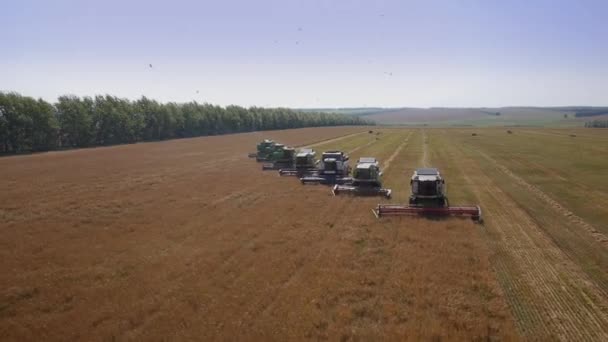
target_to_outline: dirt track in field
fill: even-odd
[[[385,172],[390,167],[392,162],[407,145],[409,143],[409,139],[412,133],[410,131],[403,141],[393,153],[385,160],[384,159],[384,164],[382,164],[382,170]]]
[[[422,141],[423,139],[422,147],[423,149],[422,154],[420,158],[420,163],[421,167],[429,167],[428,156],[428,139],[426,131],[422,131]]]
[[[270,137],[290,145],[309,145],[326,139],[315,149],[338,148],[352,151],[352,161],[361,156],[377,156],[382,163],[392,157],[385,181],[401,188],[403,157],[421,158],[406,142],[419,141],[418,132],[387,130],[377,139],[361,134],[327,140],[362,130],[355,128],[328,128],[247,134],[62,152],[0,159],[1,192],[0,265],[0,335],[7,340],[102,340],[333,339],[454,339],[517,338],[512,318],[490,263],[490,252],[476,226],[468,220],[429,221],[410,217],[376,221],[370,210],[381,199],[373,198],[332,197],[327,186],[301,186],[297,180],[260,170],[261,166],[246,156],[260,139]]]

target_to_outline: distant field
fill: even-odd
[[[605,176],[608,169],[608,138],[604,130],[575,128],[562,129],[506,128],[395,128],[337,127],[260,132],[0,158],[0,290],[0,336],[6,341],[73,340],[521,340],[608,341],[608,182]],[[269,137],[291,145],[311,146],[318,151],[337,149],[349,152],[352,160],[373,155],[383,164],[385,186],[394,189],[393,203],[407,201],[410,175],[416,167],[438,166],[446,179],[452,204],[480,204],[484,213],[484,225],[465,219],[432,220],[414,217],[376,219],[370,211],[382,198],[333,197],[326,186],[303,186],[295,179],[261,171],[261,165],[246,157],[259,140]],[[368,134],[369,128],[382,134]]]
[[[582,125],[580,121],[575,119],[573,111],[552,109],[532,108],[442,108],[419,109],[412,108],[369,114],[362,117],[373,120],[380,124],[401,125],[421,125],[462,126],[468,125],[473,126],[512,126],[516,125],[531,126],[544,126],[548,125],[557,126],[577,126]],[[565,114],[569,118],[564,118]]]
[[[383,112],[393,111],[395,109],[389,109],[373,107],[364,107],[360,108],[325,108],[303,109],[299,109],[300,111],[309,112],[313,112],[317,113],[318,112],[333,113],[349,115],[360,116],[382,113]]]
[[[365,119],[374,120],[377,124],[386,125],[431,126],[466,126],[481,127],[504,126],[534,126],[541,127],[545,126],[558,127],[582,127],[585,121],[600,119],[605,119],[606,115],[575,117],[576,112],[581,111],[580,107],[549,107],[545,108],[537,107],[506,107],[502,108],[354,108],[332,109],[314,109],[322,111],[360,116]]]

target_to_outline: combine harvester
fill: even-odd
[[[343,152],[339,151],[327,151],[322,154],[322,158],[318,165],[318,168],[309,175],[300,178],[301,184],[343,184],[352,182],[352,178],[348,177],[350,173],[349,156]]]
[[[278,144],[273,141],[274,140],[265,139],[257,145],[257,153],[249,153],[248,156],[250,158],[256,158],[256,161],[260,162],[264,161],[268,161],[271,154],[276,151]]]
[[[262,170],[278,170],[284,168],[293,168],[295,161],[295,148],[287,147],[282,144],[274,144],[274,150],[268,157],[266,161],[270,162],[262,165]]]
[[[387,198],[391,198],[391,189],[382,188],[382,183],[381,179],[382,173],[380,169],[378,161],[374,158],[367,157],[359,159],[353,173],[352,181],[346,185],[340,185],[338,184],[333,187],[332,192],[334,195],[345,194],[351,194],[361,196],[372,196],[381,195]]]
[[[284,176],[293,176],[302,177],[316,173],[318,163],[316,159],[316,152],[312,149],[301,149],[295,156],[295,164],[293,168],[281,168],[279,171],[279,175]]]
[[[472,206],[450,206],[446,193],[446,188],[445,181],[436,168],[420,168],[415,171],[410,181],[411,187],[411,195],[409,201],[409,205],[385,204],[378,204],[377,208],[372,210],[376,217],[389,216],[419,215],[426,216],[457,216],[470,217],[475,221],[482,222],[482,214],[481,209],[478,205]]]

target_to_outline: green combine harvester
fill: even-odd
[[[256,158],[256,161],[260,162],[265,161],[269,161],[270,155],[282,147],[282,145],[275,142],[273,140],[265,139],[257,145],[257,153],[251,153],[247,156],[250,158]]]
[[[265,164],[262,165],[262,170],[279,170],[284,168],[289,169],[294,168],[295,162],[295,157],[296,153],[294,148],[284,146],[283,144],[275,144],[275,149],[268,157]]]

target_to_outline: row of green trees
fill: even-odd
[[[91,97],[61,96],[56,103],[51,104],[41,99],[36,99],[15,93],[0,93],[0,153],[16,153],[34,151],[44,151],[62,148],[86,147],[209,135],[291,128],[346,125],[369,125],[374,123],[348,115],[313,112],[302,112],[284,108],[270,108],[230,106],[222,107],[204,103],[191,102],[182,104],[172,103],[165,104],[143,97],[135,101],[108,95]]]
[[[585,122],[585,127],[590,128],[608,128],[608,120],[592,120],[594,121],[589,121]]]

